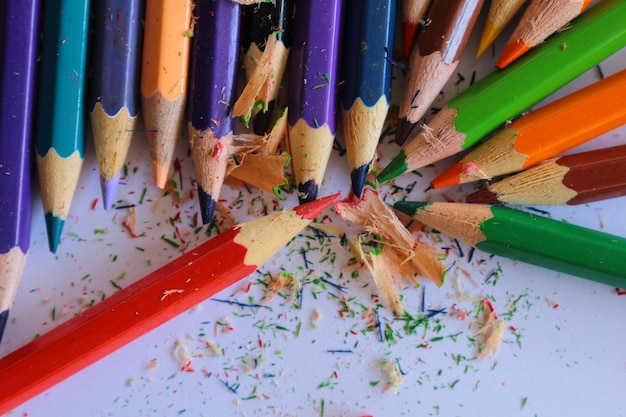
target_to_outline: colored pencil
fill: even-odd
[[[488,12],[477,52],[477,57],[481,56],[488,47],[493,44],[493,43],[507,25],[526,2],[528,0],[492,0]]]
[[[531,49],[541,44],[545,39],[565,26],[573,19],[583,12],[591,2],[591,0],[532,0],[510,38],[505,47],[502,53],[495,64],[497,68],[502,69],[509,65]]]
[[[503,128],[471,151],[446,171],[434,179],[431,183],[434,189],[494,177],[527,169],[546,159],[554,157],[612,130],[626,123],[626,70],[621,71],[562,98],[521,116],[511,124]]]
[[[96,154],[100,177],[104,206],[107,211],[113,206],[121,172],[137,123],[140,104],[139,92],[140,84],[140,68],[144,4],[143,0],[104,0],[95,3],[94,38],[92,49],[92,69],[90,77],[91,82],[89,107]]]
[[[38,172],[50,250],[55,253],[58,247],[64,226],[78,181],[84,156],[85,108],[87,69],[87,49],[89,36],[90,0],[51,0],[43,2],[43,37],[38,85],[35,144]]]
[[[620,288],[626,286],[626,238],[616,236],[564,222],[501,206],[460,203],[448,203],[438,202],[430,203],[401,201],[394,204],[394,208],[410,216],[414,219],[459,241],[490,254],[501,256],[588,279]]]
[[[257,4],[244,6],[242,42],[244,53],[243,62],[246,75],[249,80],[255,70],[263,52],[265,51],[266,43],[271,35],[276,34],[275,58],[271,61],[273,66],[272,83],[268,84],[267,91],[263,92],[266,97],[262,99],[264,103],[263,107],[255,114],[253,122],[253,132],[260,135],[265,134],[271,125],[281,86],[281,82],[285,71],[292,41],[293,0],[277,0],[273,2],[262,2]]]
[[[396,143],[403,144],[427,111],[455,70],[482,7],[484,0],[433,0],[427,14],[428,26],[424,26],[419,32],[410,57],[408,77],[403,99],[400,104],[400,110],[395,139]]]
[[[396,0],[348,0],[345,5],[350,12],[346,17],[344,33],[342,59],[342,81],[341,92],[343,133],[351,179],[352,191],[356,197],[360,198],[385,122],[390,103],[392,70],[390,56],[394,48],[394,42],[396,11]]]
[[[378,181],[384,182],[403,174],[457,153],[477,143],[500,125],[517,116],[610,55],[626,45],[626,28],[622,17],[626,15],[626,2],[617,0],[606,0],[599,3],[577,18],[571,28],[551,37],[539,48],[534,49],[504,71],[497,70],[480,80],[452,99],[429,123],[391,162],[378,176]]]
[[[466,196],[466,202],[473,203],[532,205],[577,205],[626,195],[626,145],[620,145],[596,150],[568,155],[548,160],[532,168],[489,185],[485,188]]]
[[[333,195],[295,208],[274,213],[234,227],[222,233],[164,266],[77,315],[10,354],[0,360],[0,414],[7,413],[13,408],[37,395],[180,314],[190,309],[254,272],[294,237],[331,203],[338,195]]]
[[[316,199],[324,176],[336,133],[336,88],[337,84],[340,40],[342,29],[342,0],[301,0],[296,7],[294,22],[294,39],[289,65],[288,110],[288,135],[294,175],[300,203]]]
[[[423,21],[431,1],[429,0],[402,0],[402,7],[403,31],[403,55],[406,59],[409,57],[414,44],[418,29]]]
[[[199,0],[195,5],[196,22],[192,48],[192,61],[190,67],[190,87],[188,128],[193,162],[196,176],[201,215],[203,223],[209,223],[212,219],[223,182],[228,161],[233,149],[233,132],[234,120],[231,116],[232,106],[234,102],[238,68],[240,15],[241,5],[230,0]]]
[[[160,188],[164,188],[168,178],[169,169],[172,164],[176,144],[185,115],[184,110],[186,102],[189,58],[192,33],[192,12],[193,0],[151,0],[146,3],[143,47],[142,54],[141,93],[142,111],[151,157],[155,185]]]
[[[39,0],[10,0],[0,3],[0,21],[4,20],[0,30],[0,121],[0,200],[0,342],[6,328],[10,311],[23,271],[30,244],[31,206],[31,161],[32,131],[34,116],[34,93],[36,70],[37,48],[39,37],[39,24],[40,4]]]

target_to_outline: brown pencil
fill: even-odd
[[[467,203],[492,203],[548,205],[577,205],[626,195],[626,144],[592,151],[578,153],[548,160],[541,164],[522,172],[492,184],[481,190],[466,196]]]
[[[396,143],[403,144],[419,121],[426,112],[456,68],[461,55],[483,4],[483,0],[434,0],[427,13],[428,25],[424,25],[419,32],[410,57],[408,78],[403,101],[401,102],[398,126],[395,139]]]

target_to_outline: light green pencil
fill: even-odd
[[[43,11],[43,38],[40,73],[38,84],[37,114],[35,143],[37,164],[50,250],[56,252],[78,181],[84,155],[85,114],[86,108],[85,94],[87,59],[87,47],[89,36],[90,0],[45,0]]]
[[[571,27],[551,37],[543,44],[531,51],[504,70],[497,70],[474,84],[451,100],[391,162],[378,176],[378,182],[386,182],[398,176],[448,157],[472,146],[509,120],[514,118],[626,45],[626,0],[604,0],[588,10],[571,23]]]

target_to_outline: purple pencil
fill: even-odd
[[[203,223],[209,223],[212,219],[224,178],[228,159],[232,152],[233,144],[233,128],[234,122],[231,115],[234,100],[239,48],[240,5],[232,0],[200,0],[196,2],[194,13],[196,17],[190,71],[190,93],[188,105],[189,116],[188,125],[192,157],[197,180],[200,206]]]
[[[301,203],[315,200],[322,182],[336,133],[336,124],[338,57],[342,16],[342,0],[302,0],[297,3],[294,28],[294,39],[290,58],[288,104],[289,144],[299,199]]]
[[[0,21],[4,18],[4,24],[0,24],[0,110],[0,189],[0,341],[6,327],[10,308],[13,302],[22,273],[30,244],[31,203],[30,194],[30,154],[33,119],[34,82],[35,78],[40,0],[7,0],[0,2]]]

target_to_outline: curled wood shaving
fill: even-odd
[[[483,303],[482,317],[479,322],[480,329],[476,334],[476,336],[482,336],[482,341],[479,346],[478,359],[482,359],[486,357],[494,358],[499,350],[501,343],[503,334],[506,327],[506,320],[498,320],[492,305],[488,300],[484,300]]]

